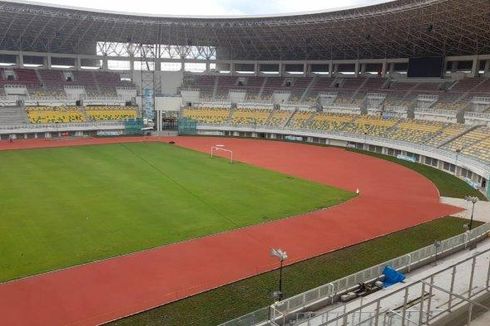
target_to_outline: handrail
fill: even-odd
[[[482,238],[490,233],[490,223],[486,223],[471,230],[449,238],[440,242],[440,246],[437,250],[434,245],[430,245],[371,267],[334,281],[296,295],[274,304],[274,308],[282,314],[287,315],[298,312],[320,302],[325,302],[332,300],[341,293],[345,292],[354,287],[361,282],[368,282],[377,279],[381,276],[384,267],[390,266],[400,271],[409,271],[413,267],[431,263],[436,254],[439,256],[446,254],[455,250],[464,249],[468,243]],[[221,324],[221,326],[256,325],[267,322],[267,320],[263,320],[250,324],[243,324],[242,321],[258,315],[263,313],[264,308]],[[306,301],[307,297],[313,299]],[[329,291],[332,287],[334,291]]]

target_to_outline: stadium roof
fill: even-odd
[[[19,1],[13,2],[0,1],[0,50],[95,54],[95,43],[100,42],[114,42],[140,44],[158,44],[188,46],[212,46],[217,48],[218,58],[241,60],[306,60],[400,58],[416,56],[453,56],[483,54],[490,54],[490,0],[401,0],[364,7],[329,12],[257,17],[177,17],[147,16],[50,6]]]

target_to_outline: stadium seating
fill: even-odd
[[[389,133],[386,134],[387,137],[392,139],[399,140],[416,143],[424,143],[434,136],[445,127],[448,125],[440,122],[420,120],[405,120],[400,122],[396,126],[396,128],[392,128]]]
[[[133,119],[137,118],[138,113],[136,107],[111,106],[87,106],[85,109],[87,120],[97,121],[104,120],[112,121]]]
[[[489,136],[490,128],[486,127],[480,127],[482,128],[477,128],[470,131],[462,136],[457,138],[449,143],[443,146],[443,148],[448,149],[454,151],[460,151],[465,149],[480,142]]]
[[[466,130],[467,126],[466,128],[463,124],[449,124],[448,126],[444,128],[438,133],[434,136],[430,138],[427,142],[428,145],[437,146],[439,146],[442,142],[447,141],[456,136],[462,133]]]
[[[222,124],[228,121],[230,114],[230,109],[226,108],[219,108],[199,107],[201,108],[193,107],[188,107],[183,109],[182,116],[188,118],[195,120],[200,123],[213,124]]]
[[[73,75],[73,80],[66,81],[62,70],[54,70],[38,69],[40,70],[15,68],[7,70],[13,72],[15,78],[11,80],[5,77],[7,69],[0,69],[0,88],[6,85],[21,85],[26,87],[28,94],[31,98],[42,98],[65,99],[66,95],[64,86],[78,86],[83,87],[85,94],[91,97],[117,97],[116,87],[128,87],[135,88],[131,82],[121,81],[120,75],[114,72],[94,71],[65,71]]]
[[[310,128],[312,129],[330,131],[343,131],[347,124],[351,122],[355,119],[355,115],[345,114],[341,114],[329,113],[321,112],[323,113],[318,113],[314,115],[311,119],[311,123]]]
[[[33,106],[28,106],[25,108],[30,123],[35,124],[63,123],[84,122],[85,118],[83,112],[77,107],[68,106],[64,107]]]
[[[293,113],[292,111],[280,110],[274,110],[266,124],[269,126],[279,127],[283,127],[286,123]]]
[[[487,133],[487,137],[467,147],[462,150],[462,153],[465,154],[472,156],[480,160],[486,161],[489,162],[490,160],[490,133],[489,135],[490,129],[488,128],[484,128],[480,131],[484,131]]]
[[[233,110],[232,114],[231,123],[234,125],[265,125],[265,124],[272,112],[272,110],[268,110],[251,108],[238,108]]]
[[[292,128],[299,129],[306,128],[308,127],[307,123],[309,122],[309,119],[313,117],[316,113],[317,112],[311,111],[296,111],[293,116],[289,122],[288,126]]]
[[[370,136],[385,137],[390,129],[394,127],[398,123],[399,119],[384,118],[380,116],[375,116],[363,115],[361,116],[357,116],[353,121],[349,123],[344,126],[343,131],[351,133],[368,135]]]

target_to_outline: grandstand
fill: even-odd
[[[358,8],[285,15],[242,17],[172,17],[100,11],[18,1],[0,1],[0,28],[4,31],[0,43],[0,145],[13,147],[31,140],[68,137],[73,141],[100,136],[149,135],[167,136],[186,135],[253,138],[325,145],[386,155],[446,172],[483,198],[490,197],[490,3],[486,0],[400,0],[383,2]],[[101,307],[94,320],[100,324],[162,303],[146,299],[147,292],[129,299],[138,300],[139,308],[126,311],[110,308],[115,317]],[[193,276],[199,285],[167,293],[170,302],[217,286],[208,280]],[[225,149],[228,139],[211,138],[214,144],[196,143],[188,148],[208,151],[212,146]],[[273,267],[264,265],[254,270],[233,274],[235,280],[270,271]],[[262,154],[251,146],[241,151],[229,149],[227,153],[238,155],[238,161],[253,151],[256,159]],[[198,204],[213,208],[213,216],[229,214],[220,210],[216,201],[205,198]],[[243,164],[227,164],[219,168],[220,177]],[[414,198],[425,204],[428,196],[412,189]],[[205,137],[181,137],[168,142],[179,143],[183,139],[199,140]],[[289,239],[306,239],[307,235],[291,232]],[[222,231],[229,230],[236,221],[230,220]],[[353,222],[348,229],[360,234],[362,230],[357,230]],[[345,152],[334,147],[332,157]],[[253,185],[266,190],[258,178]],[[377,208],[392,200],[390,196],[385,202],[376,202]],[[202,226],[199,236],[206,236],[206,226]],[[204,192],[222,191],[209,186]],[[151,238],[140,241],[157,245]],[[160,169],[171,178],[171,170]],[[152,223],[138,226],[151,229]],[[224,267],[216,279],[228,271]],[[183,227],[194,228],[194,221]],[[405,209],[416,211],[415,204]],[[396,177],[389,182],[400,184]],[[122,154],[115,149],[114,158]],[[136,164],[147,163],[145,157]],[[211,165],[221,160],[208,160]]]

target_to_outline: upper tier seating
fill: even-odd
[[[0,86],[3,90],[4,85],[20,85],[25,86],[31,98],[45,98],[66,99],[65,86],[79,86],[84,88],[86,94],[91,97],[117,97],[116,87],[135,87],[131,82],[121,81],[120,75],[114,72],[98,71],[72,71],[73,80],[66,81],[64,73],[60,70],[32,69],[22,69],[16,68],[10,69],[0,68]],[[13,71],[15,79],[11,80],[7,79],[7,71]]]

